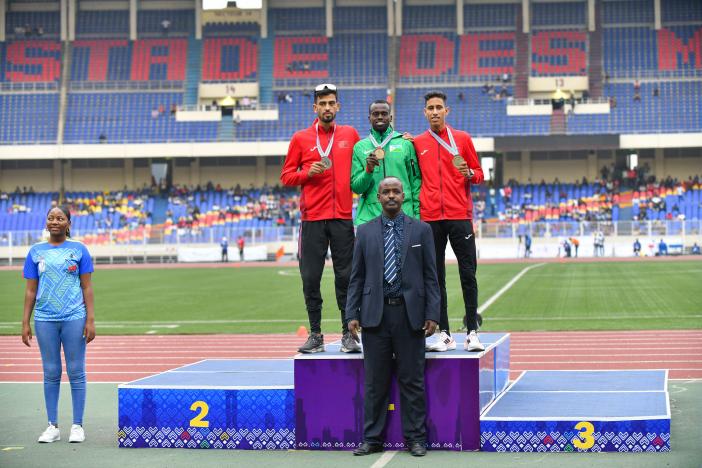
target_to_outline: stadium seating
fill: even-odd
[[[269,27],[277,33],[288,33],[292,32],[301,33],[314,33],[321,34],[326,30],[325,21],[325,12],[324,8],[273,8],[268,11]]]
[[[170,112],[171,106],[182,104],[183,93],[148,93],[126,92],[123,93],[69,93],[67,107],[64,141],[68,143],[99,143],[102,135],[107,143],[145,142],[162,141],[171,142],[216,141],[218,122],[177,122]],[[154,117],[151,113],[160,108],[163,112]]]
[[[58,11],[52,12],[22,11],[8,11],[5,16],[6,34],[15,36],[15,39],[48,39],[46,38],[58,39],[60,32],[60,15]],[[19,35],[15,33],[18,27],[21,32]],[[41,34],[38,34],[38,28],[41,28]]]
[[[127,38],[129,34],[129,14],[128,10],[111,10],[85,11],[79,9],[76,16],[76,37],[81,38]]]
[[[448,105],[452,111],[448,123],[460,129],[466,129],[474,136],[529,135],[548,134],[550,129],[550,116],[506,116],[506,100],[494,100],[482,92],[481,88],[470,87],[445,89],[448,99]],[[428,125],[422,110],[424,102],[423,97],[427,89],[398,88],[396,103],[396,121],[398,128],[402,131],[409,131],[415,134],[425,131]],[[463,93],[463,100],[459,98],[459,93]]]
[[[399,78],[401,83],[412,83],[418,77],[430,77],[460,81],[469,78],[485,79],[499,77],[504,73],[513,74],[515,65],[515,36],[513,32],[502,32],[498,33],[468,33],[457,38],[455,33],[431,34],[405,34],[401,39],[400,48]]]
[[[603,32],[604,70],[611,75],[635,77],[642,72],[661,72],[674,77],[674,72],[694,69],[698,70],[702,69],[702,26],[698,25],[667,26],[658,31],[648,27],[605,28]]]
[[[260,39],[258,23],[207,23],[203,41],[192,40],[194,20],[193,10],[141,10],[137,13],[139,40],[128,41],[128,11],[78,11],[76,30],[78,39],[70,44],[70,68],[64,142],[99,141],[101,135],[109,142],[182,141],[211,141],[219,135],[217,122],[176,123],[169,112],[172,104],[197,103],[197,82],[260,81],[261,102],[270,102],[270,96],[290,94],[293,102],[280,102],[280,122],[244,121],[235,127],[235,138],[242,140],[285,140],[312,118],[309,91],[312,84],[328,80],[341,85],[342,120],[365,130],[368,101],[388,95],[386,89],[396,86],[397,121],[416,133],[425,127],[424,117],[416,111],[425,90],[433,85],[449,89],[453,123],[477,136],[542,135],[550,133],[549,117],[507,117],[505,100],[492,100],[475,86],[510,75],[509,92],[520,87],[516,75],[527,70],[530,76],[588,76],[589,33],[585,31],[586,1],[532,3],[532,32],[517,65],[517,43],[520,8],[519,4],[464,4],[464,35],[455,34],[455,5],[403,5],[403,36],[396,42],[387,37],[387,6],[334,8],[334,36],[325,36],[325,8],[272,8],[269,12],[269,39]],[[653,0],[603,0],[598,4],[602,19],[603,66],[613,83],[605,84],[603,94],[617,103],[610,114],[568,114],[566,131],[572,134],[700,131],[700,81],[674,81],[702,75],[702,6],[694,0],[663,1],[663,29],[653,30]],[[11,12],[5,17],[10,38],[16,26],[43,23],[44,38],[13,39],[0,44],[0,76],[3,112],[0,137],[4,143],[55,142],[58,134],[58,90],[61,77],[62,45],[51,36],[58,31],[57,12]],[[389,83],[388,59],[397,55],[397,82]],[[641,78],[641,101],[634,101],[632,83]],[[153,118],[150,113],[162,105],[166,114]],[[100,89],[130,91],[98,96]],[[160,23],[166,18],[171,24],[166,33]],[[46,119],[32,119],[38,108]],[[653,87],[660,89],[658,98],[652,98]],[[21,94],[31,89],[33,96]]]
[[[61,45],[58,41],[38,40],[19,40],[5,43],[0,46],[0,81],[15,82],[48,82],[60,80],[61,52]]]
[[[653,0],[606,0],[602,2],[603,11],[602,18],[602,23],[606,25],[641,24],[652,25],[654,21],[654,11]]]
[[[258,47],[254,38],[248,37],[225,37],[220,38],[209,38],[204,40],[203,49],[203,60],[202,81],[236,81],[253,80],[257,77],[258,63]]]
[[[374,7],[368,6],[363,8],[351,7],[339,7],[334,10],[334,19],[333,26],[335,34],[345,32],[372,31],[385,32],[387,27],[387,10],[385,6],[379,7]]]
[[[455,31],[456,25],[456,21],[455,6],[450,5],[412,6],[406,4],[403,9],[402,22],[403,33],[422,31],[450,30]]]
[[[146,34],[151,36],[156,35],[181,36],[185,36],[194,34],[194,10],[139,10],[137,17],[137,33],[142,36]],[[165,19],[170,23],[168,29],[164,31],[162,23]]]
[[[531,59],[531,76],[556,76],[587,75],[587,33],[575,31],[542,31],[533,33],[531,43],[532,54]]]
[[[577,2],[564,2],[532,3],[532,26],[535,28],[546,26],[559,26],[557,27],[570,26],[585,27],[586,23],[586,1],[579,1]]]
[[[35,143],[55,143],[57,139],[59,107],[59,94],[55,93],[9,94],[0,94],[0,144]]]
[[[235,139],[245,141],[272,140],[288,140],[294,132],[310,125],[316,116],[312,109],[312,96],[310,91],[304,92],[297,90],[281,90],[277,92],[291,95],[292,102],[281,102],[279,106],[279,121],[243,121],[235,128]],[[339,100],[341,104],[341,110],[338,116],[338,121],[343,124],[354,126],[362,135],[369,129],[368,118],[368,106],[373,100],[386,98],[386,88],[347,89],[339,88]]]
[[[634,101],[634,87],[630,84],[611,84],[605,90],[606,95],[616,98],[616,105],[609,114],[570,114],[567,118],[568,133],[578,134],[599,133],[623,133],[690,132],[699,131],[702,120],[702,81],[683,82],[642,83],[640,93],[641,101]],[[656,86],[659,90],[659,97],[653,97],[653,90]]]
[[[702,3],[696,0],[675,0],[671,1],[661,1],[661,15],[663,23],[672,22],[702,22]]]
[[[514,30],[516,27],[516,20],[520,10],[516,4],[470,4],[466,2],[464,5],[464,27],[468,30],[476,29],[493,31],[498,30]]]

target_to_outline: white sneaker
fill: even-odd
[[[79,443],[85,441],[85,435],[83,427],[79,425],[73,424],[71,428],[69,439],[69,443]]]
[[[45,431],[41,434],[37,441],[40,443],[51,443],[60,440],[60,432],[58,428],[52,424],[49,424]]]
[[[431,342],[426,342],[425,347],[425,351],[442,352],[456,349],[456,343],[453,337],[449,335],[444,331],[441,331],[438,340]]]
[[[466,337],[466,339],[464,347],[466,351],[484,351],[485,349],[484,345],[480,341],[477,332],[473,329]]]

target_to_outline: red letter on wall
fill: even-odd
[[[500,75],[505,73],[513,74],[515,61],[515,34],[511,32],[505,33],[490,33],[468,34],[461,36],[460,63],[460,75]],[[495,61],[495,65],[489,66],[490,61]]]
[[[288,78],[324,78],[328,77],[328,51],[327,46],[328,42],[326,37],[281,37],[275,39],[274,77],[283,79]],[[318,52],[296,51],[295,49],[303,48],[308,44],[312,50],[325,50],[322,52]],[[321,63],[321,65],[315,65],[315,63]]]
[[[203,80],[235,80],[245,78],[257,72],[257,45],[250,40],[245,38],[215,38],[205,40],[203,52],[203,67],[202,74]],[[222,59],[223,49],[227,46],[239,48],[239,62],[238,71],[226,71],[222,69]]]
[[[402,77],[407,76],[439,76],[453,69],[454,65],[454,60],[455,42],[441,35],[420,34],[418,35],[408,35],[401,38],[399,75]],[[420,47],[428,47],[427,56],[420,56]],[[431,58],[431,44],[434,44],[433,49],[433,64]]]
[[[116,47],[127,47],[129,43],[125,40],[78,40],[73,43],[73,49],[84,48],[89,49],[88,73],[87,81],[106,81],[107,77],[110,49]]]
[[[659,70],[676,70],[683,64],[687,64],[692,63],[695,68],[702,68],[702,28],[696,31],[686,44],[672,31],[665,29],[658,30],[658,64]],[[694,58],[690,58],[690,53],[694,54]]]
[[[138,81],[146,81],[150,79],[150,64],[163,63],[167,64],[167,80],[181,81],[185,79],[185,70],[187,51],[187,41],[184,39],[146,39],[134,41],[131,71],[131,80]],[[154,55],[154,47],[168,47],[168,53],[164,55]]]
[[[587,70],[586,34],[582,32],[570,31],[550,31],[534,33],[532,37],[532,70],[540,74],[556,74],[577,75],[586,74]]]
[[[56,81],[60,79],[60,53],[61,47],[58,42],[44,41],[22,41],[11,43],[7,48],[6,65],[6,77],[7,81],[16,82],[45,82]]]

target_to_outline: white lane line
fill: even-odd
[[[396,451],[385,451],[381,456],[372,466],[371,464],[371,468],[382,468],[386,466],[398,452]]]
[[[540,267],[545,265],[545,263],[538,263],[525,268],[516,275],[504,286],[492,296],[482,305],[478,308],[477,313],[482,315],[485,310],[491,305],[508,290],[525,274],[532,269]]]

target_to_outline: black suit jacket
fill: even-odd
[[[418,330],[422,328],[426,320],[439,321],[440,301],[440,291],[437,278],[435,250],[431,228],[428,224],[405,215],[403,243],[401,247],[401,271],[402,277],[401,292],[405,301],[409,322],[413,329]],[[380,216],[358,227],[353,256],[352,269],[347,297],[346,312],[346,320],[359,320],[361,327],[375,327],[380,325],[382,317],[384,295],[383,291],[384,255],[383,227]]]

